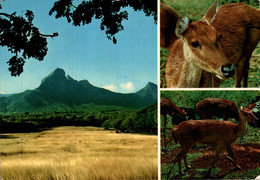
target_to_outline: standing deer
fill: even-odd
[[[226,59],[234,64],[236,68],[236,87],[240,87],[241,78],[243,78],[245,88],[247,85],[247,81],[249,65],[249,60],[254,49],[259,41],[260,34],[259,30],[260,26],[260,14],[258,10],[243,3],[230,4],[221,6],[217,13],[217,0],[216,1],[201,20],[188,24],[188,18],[179,18],[176,12],[171,8],[161,3],[160,21],[161,41],[161,47],[169,49],[170,53],[166,66],[166,81],[167,87],[218,87],[224,78],[222,77],[231,77],[234,73],[234,67],[232,64],[224,63]],[[207,29],[203,27],[196,29],[202,22],[207,22],[211,28]],[[191,27],[195,27],[196,31],[190,39],[188,39],[186,34],[192,32]],[[223,62],[223,65],[219,72],[213,71],[219,69],[219,66],[215,66],[216,61]],[[221,55],[223,51],[226,57],[219,56],[219,58],[211,55],[219,51]],[[212,51],[208,51],[208,48],[212,47],[212,43],[215,44],[217,50]],[[216,38],[216,42],[211,41],[214,34],[217,34]],[[210,38],[201,39],[200,36],[206,36]],[[181,42],[180,39],[185,40],[186,38],[186,44]],[[176,26],[166,24],[168,23],[176,24]],[[176,27],[175,32],[171,27]]]
[[[221,99],[222,98],[207,98],[203,100],[196,104],[196,108],[198,113],[201,117],[201,119],[211,119],[214,117],[221,117],[225,119],[223,120],[227,120],[230,118],[234,118],[237,122],[239,119],[239,111],[237,106],[233,101]]]
[[[167,117],[167,115],[170,115],[172,118],[172,124],[178,124],[185,120],[186,120],[185,117],[186,113],[183,111],[175,104],[169,99],[161,99],[160,104],[160,113],[164,118],[164,128],[163,126],[164,132],[164,140],[166,136]]]
[[[177,144],[178,141],[181,146],[181,150],[173,161],[173,165],[178,161],[179,169],[179,175],[183,175],[181,164],[181,160],[184,159],[184,161],[186,168],[190,168],[187,162],[187,154],[190,148],[195,144],[206,144],[211,145],[216,144],[216,153],[213,159],[212,165],[214,168],[214,164],[219,154],[221,149],[224,147],[229,155],[228,159],[232,162],[236,169],[240,169],[240,166],[236,163],[231,146],[232,144],[236,142],[238,138],[242,136],[246,132],[248,122],[253,122],[258,119],[255,117],[250,109],[241,107],[240,111],[239,123],[237,124],[228,121],[210,120],[193,120],[185,121],[178,125],[173,127],[171,131],[172,137]]]

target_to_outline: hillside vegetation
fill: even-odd
[[[107,106],[96,106],[91,104],[88,111],[78,111],[56,112],[28,113],[30,112],[21,113],[7,114],[0,114],[0,127],[1,133],[15,132],[35,132],[40,131],[54,127],[63,126],[88,126],[103,127],[107,129],[113,128],[122,132],[131,132],[142,133],[157,134],[157,104],[150,105],[144,108],[134,108],[130,109]]]
[[[108,106],[115,106],[127,108],[139,108],[144,107],[153,103],[157,102],[157,85],[150,82],[148,82],[146,86],[138,91],[134,93],[130,93],[126,94],[113,92],[103,88],[97,87],[91,84],[86,80],[82,80],[78,81],[67,75],[63,69],[57,68],[41,81],[41,83],[39,87],[33,90],[27,90],[23,92],[3,97],[0,97],[0,113],[10,113],[37,112],[51,112],[56,111],[60,112],[69,111],[78,111],[82,109],[87,108],[89,104]]]
[[[238,91],[234,91],[227,90],[223,91],[171,91],[161,91],[161,97],[162,99],[167,98],[171,99],[174,103],[180,107],[195,108],[197,103],[204,99],[208,97],[215,98],[220,98],[228,100],[230,100],[236,103],[238,107],[242,106],[244,107],[248,106],[251,102],[251,101],[256,99],[257,96],[260,95],[260,91],[254,90],[250,90],[244,91],[242,90]]]

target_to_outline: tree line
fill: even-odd
[[[64,112],[50,112],[32,113],[28,112],[17,114],[4,114],[0,115],[0,132],[3,133],[32,132],[36,132],[46,130],[54,127],[63,126],[88,126],[103,127],[106,129],[114,129],[120,132],[146,133],[153,134],[157,134],[157,104],[153,104],[144,108],[138,109],[129,109],[97,111],[86,112],[82,111]]]

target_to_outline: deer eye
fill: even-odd
[[[218,34],[218,41],[220,41],[222,37],[221,33],[219,36]]]
[[[193,42],[191,43],[192,47],[196,48],[201,47],[198,41]]]

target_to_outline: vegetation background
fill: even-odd
[[[249,124],[248,128],[246,132],[243,136],[238,139],[237,143],[240,144],[247,143],[251,143],[258,144],[258,152],[251,151],[250,149],[246,149],[242,152],[240,149],[236,149],[235,153],[234,153],[240,164],[243,167],[241,171],[232,171],[232,164],[226,165],[230,162],[225,160],[225,158],[220,157],[217,161],[217,167],[212,170],[211,178],[218,179],[253,179],[260,174],[260,168],[259,159],[260,161],[259,148],[260,137],[259,135],[260,131],[259,127],[260,123],[256,124]],[[161,99],[167,98],[172,100],[177,106],[182,107],[191,108],[195,109],[197,103],[204,99],[208,97],[216,98],[220,98],[234,101],[239,109],[240,106],[246,107],[260,95],[260,91],[255,90],[251,90],[243,91],[245,90],[236,91],[232,90],[218,91],[181,91],[175,90],[177,91],[161,91]],[[192,149],[188,154],[188,161],[189,165],[195,167],[187,171],[186,170],[186,175],[181,177],[185,179],[190,178],[197,178],[202,179],[207,177],[205,175],[209,167],[205,164],[210,164],[210,160],[214,152],[214,147],[202,145],[195,145]],[[177,163],[173,168],[171,162],[180,150],[180,145],[173,143],[166,147],[161,146],[161,179],[178,178],[178,168]],[[169,115],[166,120],[168,120],[166,134],[168,134],[167,138],[169,138],[169,131],[172,127],[171,121],[171,117]],[[196,162],[204,165],[204,168],[196,168]],[[161,142],[164,142],[162,135],[161,137]],[[163,126],[163,122],[161,119],[161,127]],[[232,118],[230,121],[235,122]],[[226,167],[227,165],[229,169]],[[256,161],[255,163],[254,158]]]
[[[218,91],[192,91],[186,90],[188,91],[161,91],[161,99],[163,99],[167,98],[172,100],[177,106],[181,107],[192,108],[196,108],[196,104],[204,99],[208,97],[215,98],[220,98],[228,100],[230,100],[236,103],[237,107],[243,106],[244,107],[248,106],[252,101],[256,99],[256,97],[260,95],[260,91],[255,90],[255,91],[251,90],[247,90],[247,91],[243,90],[237,91],[232,90]]]
[[[82,107],[82,109],[77,109],[69,111],[53,112],[52,111],[32,113],[28,112],[20,113],[4,114],[0,114],[0,132],[3,133],[28,132],[36,132],[60,126],[88,126],[103,127],[106,129],[115,129],[119,131],[126,132],[144,133],[153,134],[157,134],[157,103],[151,105],[144,108],[125,108],[113,106],[97,106],[93,104],[90,104]],[[83,111],[83,107],[85,107],[85,111]]]
[[[195,21],[201,19],[206,12],[209,7],[213,4],[214,0],[184,0],[186,1],[180,0],[161,0],[161,2],[163,2],[171,7],[173,7],[177,13],[181,16],[185,16],[189,18],[190,20]],[[250,62],[249,78],[248,83],[248,87],[258,87],[260,84],[260,78],[259,80],[260,74],[260,43],[259,43],[252,55]],[[166,88],[165,75],[165,66],[168,56],[169,52],[165,49],[160,49],[160,87],[162,88]],[[256,8],[260,8],[259,1],[257,0],[219,0],[218,3],[219,5],[224,4],[239,2],[243,2],[248,4]],[[235,81],[235,77],[233,77],[226,80],[221,83],[220,87],[234,87]]]

